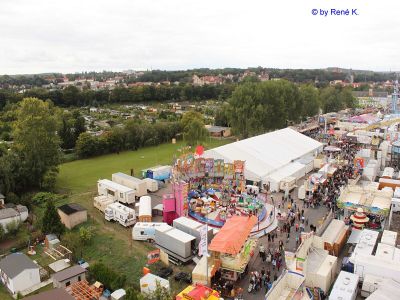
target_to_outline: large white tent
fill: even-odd
[[[321,151],[323,147],[321,143],[298,132],[290,128],[286,128],[280,130],[253,137],[212,149],[205,152],[204,157],[208,157],[216,159],[223,159],[228,162],[232,162],[235,160],[245,160],[245,173],[246,179],[257,182],[267,183],[270,176],[275,172],[283,168],[291,172],[295,169],[294,173],[298,173],[298,164],[294,161],[312,156]],[[279,171],[279,175],[273,177],[291,176],[294,174],[283,174]],[[294,164],[297,166],[293,168],[288,165]]]

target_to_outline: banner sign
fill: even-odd
[[[200,235],[199,252],[199,256],[207,255],[207,247],[208,241],[207,232],[208,228],[207,225],[203,225],[200,229]]]
[[[148,259],[147,264],[152,264],[160,260],[160,249],[158,249],[148,252],[147,257]]]
[[[306,259],[297,257],[296,260],[296,270],[301,271],[305,270],[304,269],[304,266],[305,260]]]

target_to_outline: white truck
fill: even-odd
[[[132,229],[132,239],[134,240],[147,241],[155,240],[155,232],[157,228],[159,228],[169,226],[167,223],[159,222],[137,222]]]
[[[135,224],[136,220],[135,210],[124,205],[119,203],[113,203],[108,205],[104,212],[105,214],[105,219],[108,221],[114,221],[119,222],[122,226],[127,227],[131,226]]]
[[[94,196],[94,201],[93,203],[95,208],[99,209],[103,213],[108,205],[113,203],[117,201],[112,197],[106,196],[96,196],[95,198]]]
[[[147,194],[147,183],[142,180],[132,176],[119,172],[117,173],[112,174],[112,181],[122,185],[130,188],[134,190],[136,198],[143,196]]]
[[[135,203],[135,192],[133,189],[106,179],[103,179],[98,181],[98,194],[102,196],[108,196],[122,203],[130,204]]]

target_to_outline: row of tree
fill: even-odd
[[[285,80],[271,81],[258,83],[248,82],[238,86],[233,93],[227,104],[223,105],[216,115],[216,124],[224,126],[228,125],[232,127],[234,133],[244,138],[287,126],[291,122],[298,122],[308,117],[314,116],[319,113],[320,108],[325,112],[331,112],[355,106],[355,99],[352,95],[350,90],[346,88],[336,87],[327,87],[322,89],[318,89],[310,85],[303,85],[299,86]]]
[[[130,119],[123,127],[115,127],[99,136],[94,136],[88,133],[82,133],[78,138],[76,144],[76,153],[79,157],[84,158],[109,153],[117,153],[124,150],[135,150],[147,146],[154,146],[162,143],[169,142],[181,132],[181,127],[179,122],[163,122],[152,124],[145,122],[141,123]]]
[[[45,100],[50,99],[56,106],[78,106],[97,105],[109,103],[137,103],[156,102],[179,101],[185,100],[190,101],[195,101],[213,99],[225,100],[230,96],[235,87],[233,84],[217,85],[194,86],[190,84],[183,84],[179,85],[162,85],[158,86],[150,85],[131,87],[125,87],[121,86],[111,90],[104,89],[96,91],[85,88],[81,90],[74,86],[69,86],[62,90],[49,90],[41,88],[28,89],[25,93],[19,94],[14,93],[8,90],[0,90],[0,110],[8,103],[15,103],[27,97],[33,97]]]

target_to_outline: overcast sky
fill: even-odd
[[[197,0],[68,0],[0,0],[0,74],[13,74],[55,72],[66,72],[137,69],[184,69],[202,67],[216,68],[233,67],[321,68],[333,66],[356,69],[389,70],[400,70],[400,1],[391,0]],[[311,9],[358,9],[359,16],[312,16]]]

